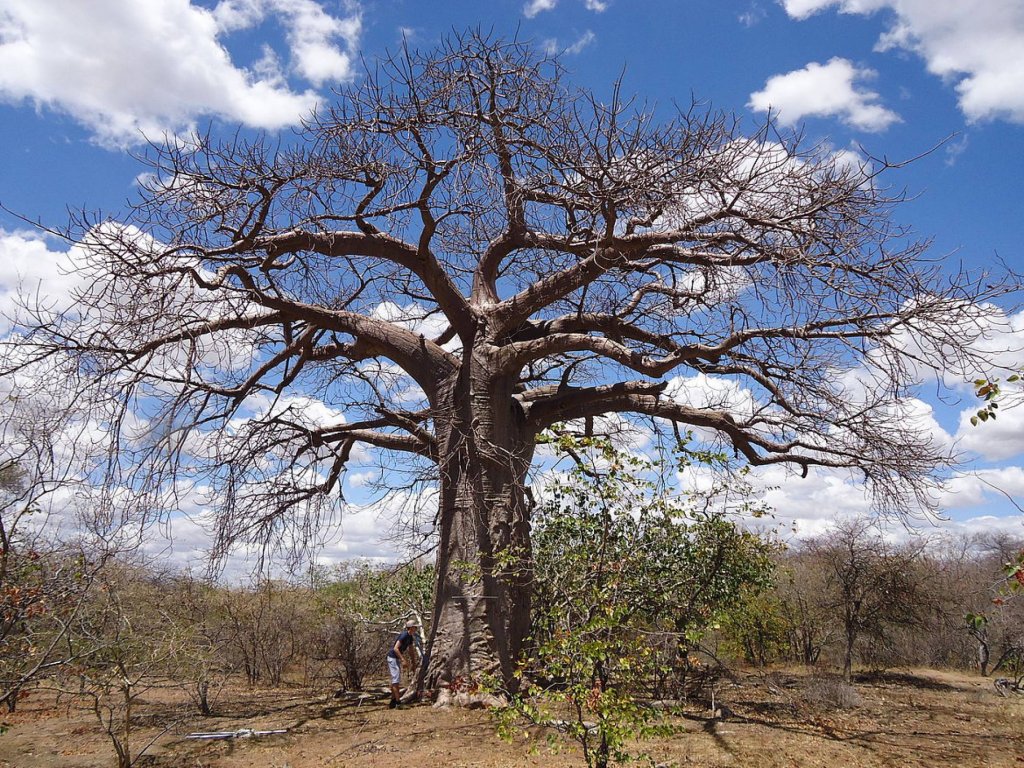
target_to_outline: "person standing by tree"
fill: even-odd
[[[392,709],[397,707],[401,698],[400,688],[402,667],[414,673],[416,667],[414,662],[417,657],[420,642],[418,637],[419,625],[415,619],[406,620],[404,631],[397,636],[387,655],[387,663],[390,675],[391,691],[391,699],[388,707]]]

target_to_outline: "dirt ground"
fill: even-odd
[[[707,703],[693,702],[683,713],[674,736],[643,744],[655,763],[667,766],[733,766],[737,768],[921,766],[984,766],[1024,768],[1024,696],[1001,698],[987,678],[955,673],[917,670],[866,676],[856,680],[856,705],[838,709],[826,694],[835,690],[799,672],[748,673],[718,687],[715,699],[725,706],[724,716],[711,717]],[[526,735],[509,744],[496,737],[493,721],[484,710],[436,709],[424,703],[389,711],[383,686],[366,695],[334,697],[297,689],[223,691],[216,705],[217,717],[191,716],[183,699],[173,690],[154,690],[141,702],[134,719],[136,745],[157,739],[137,764],[154,768],[303,768],[402,765],[431,768],[540,766],[554,768],[583,765],[582,757],[571,743],[552,753],[544,738]],[[89,711],[63,701],[56,706],[53,694],[37,690],[20,703],[18,712],[0,717],[10,728],[0,738],[0,768],[97,768],[115,765],[112,748]],[[257,730],[287,729],[286,734],[215,741],[188,740],[186,734],[202,731],[234,731],[242,728]]]

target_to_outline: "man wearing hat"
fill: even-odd
[[[388,707],[392,709],[397,707],[401,698],[400,691],[401,673],[403,668],[411,671],[415,669],[414,662],[417,652],[419,624],[414,618],[406,621],[404,631],[397,636],[387,655],[387,661],[391,683],[391,700]]]

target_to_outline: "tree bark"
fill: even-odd
[[[486,353],[477,351],[463,365],[459,375],[441,388],[439,395],[444,401],[438,417],[440,485],[438,577],[424,686],[429,689],[473,692],[480,684],[494,681],[508,689],[514,688],[514,669],[529,627],[531,556],[529,536],[529,504],[525,490],[526,475],[533,456],[535,438],[519,405],[513,400],[513,378],[491,376],[493,368]]]
[[[852,667],[854,646],[856,642],[857,634],[856,630],[847,625],[846,634],[846,644],[844,656],[843,676],[845,681],[848,683],[852,682]]]

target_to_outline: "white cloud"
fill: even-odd
[[[916,329],[903,329],[894,335],[892,347],[898,352],[912,379],[922,383],[940,381],[942,386],[970,397],[972,405],[970,412],[976,410],[973,381],[990,376],[1005,378],[1011,373],[1019,370],[1024,360],[1024,311],[1012,315],[994,304],[962,305],[958,323],[933,326],[921,323]],[[871,354],[872,359],[883,352],[881,348]]]
[[[772,509],[774,519],[780,527],[792,530],[800,537],[814,536],[823,533],[837,521],[871,514],[871,496],[863,482],[850,471],[812,468],[806,477],[802,477],[798,469],[776,465],[754,469],[748,477],[757,498],[762,499]]]
[[[870,494],[861,479],[849,471],[814,468],[803,478],[796,469],[779,466],[753,468],[749,478],[757,498],[763,499],[773,511],[773,518],[780,529],[791,529],[798,539],[820,535],[832,528],[836,522],[873,515]],[[946,515],[971,507],[1006,508],[1008,496],[1019,499],[1024,495],[1024,471],[1018,466],[960,474],[950,480],[936,498],[940,516],[921,512],[903,519],[879,520],[880,528],[888,535],[901,541],[918,534],[931,535],[941,530],[958,535],[998,530],[1021,534],[1024,516],[1012,514],[963,516],[958,514],[956,519],[946,519]]]
[[[1024,533],[1024,515],[1015,515],[999,517],[988,515],[984,515],[961,521],[941,523],[941,528],[956,534],[967,535],[985,534],[989,535],[999,532],[1004,532],[1019,537]]]
[[[742,12],[737,18],[744,27],[751,28],[759,23],[766,18],[767,13],[763,7],[757,2],[752,2],[746,11]]]
[[[556,7],[558,0],[531,0],[528,4],[524,6],[523,13],[528,18],[532,18],[542,12],[553,10]]]
[[[542,45],[545,52],[550,55],[561,54],[576,55],[578,54],[596,40],[596,36],[592,31],[588,30],[570,45],[564,47],[560,45],[557,38],[551,38],[544,41]]]
[[[385,503],[369,507],[349,506],[331,526],[321,532],[319,545],[316,549],[316,562],[325,565],[363,559],[380,562],[395,562],[408,556],[403,546],[392,539],[391,533],[401,512],[401,504]],[[202,571],[208,563],[208,554],[214,535],[215,517],[210,507],[197,497],[182,500],[185,514],[173,514],[157,529],[149,530],[142,542],[142,552],[160,564],[183,570],[190,569]],[[249,577],[258,559],[258,547],[238,544],[224,561],[221,578],[226,581],[242,581]],[[64,535],[72,535],[75,531],[74,524],[65,526]],[[284,572],[275,566],[274,572]]]
[[[907,433],[926,437],[932,450],[947,452],[952,450],[954,446],[954,439],[939,423],[932,405],[920,399],[914,398],[907,398],[901,400],[891,408],[895,423],[900,425]]]
[[[1024,454],[1024,395],[1019,386],[1002,384],[1007,393],[1002,399],[997,418],[974,424],[970,422],[980,406],[980,401],[972,404],[961,412],[957,437],[959,447],[972,452],[987,460],[998,461]]]
[[[724,410],[739,418],[749,418],[757,408],[751,391],[734,380],[720,377],[713,377],[700,373],[690,377],[675,377],[670,380],[665,391],[666,396],[681,404],[700,409],[719,409]]]
[[[21,300],[33,301],[38,298],[57,309],[61,309],[60,300],[69,296],[73,287],[81,280],[71,269],[67,252],[50,250],[46,240],[38,233],[27,231],[6,232],[0,228],[0,336],[10,330],[9,319],[17,315]]]
[[[573,55],[579,54],[582,50],[594,42],[596,36],[592,31],[588,30],[583,34],[573,43],[565,49],[566,53]]]
[[[283,418],[311,429],[342,425],[346,422],[344,412],[328,405],[322,401],[302,394],[274,397],[259,393],[249,398],[247,404],[254,409],[255,416],[260,419]]]
[[[376,481],[380,479],[381,473],[377,470],[368,470],[366,471],[356,472],[347,474],[345,479],[349,487],[355,489],[367,487]]]
[[[754,530],[780,533],[786,538],[793,534],[800,536],[815,535],[838,520],[865,514],[869,511],[867,494],[862,486],[849,478],[845,481],[836,471],[813,470],[804,478],[798,471],[776,465],[751,469],[751,473],[740,476],[729,474],[696,461],[676,472],[676,484],[683,500],[697,509],[704,508],[729,515],[742,525]]]
[[[440,313],[431,311],[423,305],[413,302],[403,306],[391,301],[383,301],[371,310],[371,316],[394,324],[429,338],[433,338],[438,336],[447,329],[448,323],[445,317]]]
[[[221,0],[212,11],[213,16],[219,28],[225,31],[232,31],[249,28],[261,22],[265,15],[265,0]]]
[[[823,10],[833,4],[836,0],[782,0],[782,4],[789,15],[794,18],[802,20]],[[882,4],[871,0],[839,0],[843,12],[850,13],[865,13],[874,11]]]
[[[806,117],[835,117],[855,128],[868,131],[881,131],[900,120],[898,114],[878,104],[879,94],[858,86],[858,82],[875,76],[873,70],[856,68],[849,60],[836,57],[823,64],[812,62],[802,69],[771,77],[767,81],[763,90],[751,94],[748,107],[756,111],[774,111],[782,123],[792,126]]]
[[[543,12],[554,10],[560,0],[530,0],[523,8],[524,15],[528,18],[533,18]],[[585,9],[597,13],[605,11],[608,7],[609,3],[605,0],[583,0]]]
[[[221,41],[229,32],[251,28],[270,14],[283,25],[290,50],[292,72],[314,86],[351,77],[351,59],[360,31],[359,13],[352,9],[346,17],[331,17],[315,0],[224,0],[212,12],[185,0],[94,0],[86,4],[77,0],[8,0],[0,17],[0,100],[10,103],[27,102],[64,111],[89,128],[99,142],[113,146],[137,143],[144,137],[188,130],[199,117],[220,117],[256,128],[275,129],[294,124],[318,102],[315,90],[290,88],[273,51],[265,47],[261,59],[248,68],[235,65]]]
[[[882,10],[892,11],[892,22],[877,43],[876,50],[884,51],[896,48],[916,53],[924,59],[929,72],[955,84],[961,110],[970,121],[1004,119],[1024,124],[1024,5],[1018,0],[987,0],[980,2],[921,0],[782,0],[786,11],[793,18],[802,19],[831,7],[848,14],[868,14]]]
[[[860,153],[857,148],[852,148],[848,149],[837,149],[832,152],[831,156],[838,168],[843,169],[852,174],[857,174],[866,179],[870,177],[873,171],[872,163]]]
[[[950,141],[946,144],[944,149],[946,157],[945,162],[947,167],[955,166],[962,154],[967,150],[969,143],[969,138],[965,133],[958,141]]]
[[[361,23],[358,15],[338,18],[328,15],[315,0],[268,0],[268,5],[288,20],[288,40],[297,73],[318,87],[329,81],[343,81],[352,78],[350,50],[354,47],[361,30]],[[336,40],[344,41],[346,45],[344,49],[338,47]]]
[[[966,472],[956,475],[947,482],[939,499],[939,507],[947,510],[974,507],[982,505],[994,500],[1002,502],[1008,499],[1024,499],[1024,469],[1017,466],[1004,467]]]

